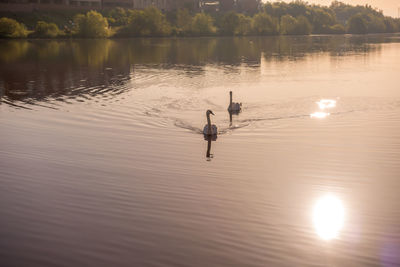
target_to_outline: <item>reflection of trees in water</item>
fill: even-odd
[[[110,50],[113,46],[113,41],[107,40],[85,40],[81,42],[69,41],[15,41],[0,44],[1,49],[0,61],[6,63],[0,65],[0,77],[4,92],[4,97],[11,101],[16,100],[32,103],[36,101],[59,100],[63,101],[80,97],[87,98],[103,95],[119,94],[124,90],[120,85],[129,79],[130,66],[121,64],[109,65],[108,60]]]
[[[259,65],[262,54],[265,60],[280,60],[301,59],[313,53],[327,52],[334,56],[358,53],[366,53],[381,47],[368,45],[374,43],[395,42],[396,38],[387,38],[384,34],[375,36],[286,36],[264,37],[232,37],[210,38],[162,38],[105,40],[37,40],[33,41],[23,40],[0,41],[0,80],[3,86],[3,94],[10,100],[22,100],[26,99],[39,100],[53,99],[64,96],[93,96],[111,93],[119,94],[126,89],[122,86],[130,77],[130,72],[133,66],[144,65],[148,68],[193,68],[202,73],[206,64],[218,64],[235,66],[240,64]]]
[[[328,53],[332,56],[344,56],[356,53],[368,53],[381,48],[378,46],[371,46],[370,43],[382,43],[388,40],[378,36],[371,39],[371,40],[367,38],[358,36],[337,36],[327,35],[325,36],[282,36],[272,37],[268,39],[262,38],[257,40],[256,44],[263,53],[265,59],[269,60],[273,59],[278,60],[289,60],[293,59],[298,60],[304,58],[310,54],[323,52]]]
[[[20,41],[12,40],[10,41],[4,41],[0,42],[0,63],[2,64],[6,64],[10,62],[12,62],[19,59],[20,58],[25,56],[27,52],[29,45],[27,41]]]
[[[129,68],[125,71],[126,77],[118,77],[124,70],[104,70],[104,72],[93,71],[87,68],[74,69],[66,67],[62,64],[54,65],[42,65],[39,67],[33,63],[10,65],[6,70],[0,69],[1,76],[0,77],[3,81],[4,95],[9,100],[16,100],[28,102],[35,101],[58,100],[63,101],[80,97],[87,98],[95,97],[99,95],[115,95],[123,92],[122,87],[118,86],[129,78]]]

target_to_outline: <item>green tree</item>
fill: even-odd
[[[305,16],[306,16],[309,11],[309,7],[307,3],[301,0],[296,0],[291,2],[290,2],[287,7],[287,13],[294,17]]]
[[[120,7],[116,7],[108,12],[107,15],[107,19],[111,26],[122,26],[128,24],[128,15],[125,9]]]
[[[383,16],[378,16],[371,14],[369,14],[364,17],[366,17],[368,32],[371,33],[382,33],[386,32],[386,27]]]
[[[165,16],[161,11],[154,7],[149,7],[151,8],[146,8],[144,11],[144,15],[146,26],[146,31],[144,32],[144,36],[149,36],[147,35],[156,36],[164,36],[169,35],[171,31],[171,27]]]
[[[185,32],[185,33],[189,32],[191,27],[192,21],[192,17],[189,12],[188,9],[180,9],[177,11],[176,18],[176,25],[179,31]]]
[[[294,34],[302,35],[306,35],[311,34],[312,28],[311,24],[305,16],[299,16],[297,19],[296,29],[295,31],[296,33]]]
[[[27,36],[27,32],[25,26],[21,23],[17,22],[16,20],[4,17],[3,17],[1,18],[0,19],[0,37],[5,38],[18,38],[25,37]]]
[[[138,36],[142,36],[146,27],[146,20],[145,16],[144,11],[140,10],[130,10],[128,16],[128,23],[125,27],[121,28],[117,34],[118,35],[126,37]]]
[[[397,25],[397,28],[396,32],[400,32],[400,19],[396,19],[395,21]]]
[[[129,17],[128,24],[120,30],[117,34],[117,36],[131,37],[140,36],[168,36],[171,32],[171,27],[167,20],[166,21],[165,15],[161,13],[161,11],[153,7],[151,7],[144,10],[130,10],[128,15]]]
[[[371,14],[375,16],[382,16],[382,13],[368,5],[363,6],[359,5],[355,6],[350,5],[337,1],[333,1],[330,7],[330,9],[334,12],[339,23],[343,24],[343,25],[349,22],[350,18],[358,14]]]
[[[237,29],[237,34],[240,35],[247,35],[251,33],[252,29],[252,18],[244,15],[242,14],[238,14],[239,19],[239,23]]]
[[[213,24],[213,19],[208,15],[203,13],[199,13],[194,16],[191,29],[194,35],[210,35],[215,33],[216,32],[216,28]]]
[[[311,33],[311,25],[306,17],[302,16],[300,16],[297,18],[295,18],[289,15],[286,15],[281,18],[281,34],[294,35],[307,35]]]
[[[87,15],[80,14],[76,15],[74,19],[74,27],[73,32],[78,36],[88,38],[103,38],[109,35],[108,23],[106,18],[105,18],[99,13],[95,11],[90,11],[85,14]]]
[[[385,17],[384,20],[386,31],[386,32],[393,33],[398,31],[399,30],[396,23],[395,19],[389,17]]]
[[[328,30],[329,32],[329,27],[335,24],[335,20],[334,15],[320,8],[313,8],[311,11],[311,21],[314,33],[327,33]]]
[[[289,15],[286,15],[281,18],[280,27],[280,33],[284,35],[287,35],[294,34],[296,28],[297,20],[293,17]]]
[[[334,34],[345,34],[346,32],[346,30],[344,26],[340,24],[336,24],[334,25],[329,27],[329,29],[327,33]]]
[[[368,32],[367,23],[367,22],[360,13],[355,15],[350,18],[347,25],[349,34],[350,33],[361,34],[365,34]]]
[[[276,2],[270,3],[272,2],[267,2],[266,4],[265,2],[263,9],[266,13],[271,15],[272,16],[280,19],[283,16],[287,14],[288,14],[288,4],[284,2]]]
[[[35,27],[35,29],[33,35],[34,37],[47,38],[53,38],[57,37],[60,33],[60,31],[58,27],[55,23],[47,23],[43,21],[38,21]]]
[[[237,34],[240,21],[239,14],[233,11],[227,13],[223,16],[220,28],[221,33],[227,35],[233,35]]]
[[[253,18],[253,23],[252,27],[255,34],[264,35],[274,35],[278,33],[277,24],[269,15],[264,12],[260,13],[257,13]]]

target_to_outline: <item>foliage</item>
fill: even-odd
[[[236,0],[236,10],[241,13],[244,14],[249,15],[253,15],[258,12],[259,7],[262,1],[260,0],[244,0],[238,1]],[[221,0],[220,2],[222,2]]]
[[[362,6],[360,5],[354,6],[337,1],[333,1],[331,4],[330,9],[334,12],[339,23],[343,24],[343,25],[347,23],[351,17],[355,16],[357,14],[361,13],[366,14],[370,14],[376,16],[383,16],[381,11],[377,10],[373,8],[369,5]]]
[[[144,35],[144,34],[146,30],[146,21],[144,13],[144,11],[138,10],[133,10],[129,12],[128,19],[128,24],[124,27],[119,30],[120,31],[115,34],[118,36],[131,37],[140,36]]]
[[[109,32],[107,19],[105,18],[99,13],[95,11],[90,11],[85,14],[87,15],[80,14],[76,15],[74,19],[74,24],[73,33],[79,37],[92,38],[103,38],[109,36]]]
[[[270,16],[264,12],[254,15],[252,28],[254,33],[260,35],[276,35],[278,32],[277,23],[273,20],[271,16]]]
[[[286,15],[282,17],[280,23],[280,30],[281,34],[285,35],[289,35],[294,33],[296,28],[297,20],[293,17],[290,15]]]
[[[180,9],[177,11],[176,18],[176,24],[178,31],[182,34],[186,34],[190,31],[192,23],[192,17],[190,14],[188,9]]]
[[[240,35],[247,35],[251,33],[252,29],[252,18],[244,15],[243,14],[239,14],[239,24],[237,28],[237,34]]]
[[[58,10],[35,10],[31,12],[15,12],[0,10],[0,17],[7,17],[17,19],[19,23],[24,24],[28,30],[34,30],[38,21],[44,21],[48,23],[54,23],[61,29],[67,29],[65,28],[71,29],[74,16],[78,14],[82,13],[82,10],[77,9],[69,10],[62,9]]]
[[[361,13],[355,15],[350,18],[347,25],[349,34],[350,33],[360,34],[364,34],[367,33],[367,23],[364,19]]]
[[[164,13],[153,7],[142,10],[132,10],[119,7],[112,9],[106,9],[100,13],[93,11],[81,15],[79,10],[69,11],[37,11],[18,14],[18,21],[3,17],[0,21],[0,37],[24,37],[28,34],[24,24],[34,32],[29,36],[47,38],[71,34],[78,37],[89,38],[103,38],[115,33],[114,37],[181,36],[201,36],[218,34],[231,36],[244,35],[276,35],[281,34],[288,35],[311,34],[332,34],[355,33],[359,34],[374,33],[392,33],[400,31],[400,20],[384,16],[382,12],[367,5],[360,5],[354,6],[337,1],[333,1],[329,7],[325,6],[310,4],[304,1],[296,0],[289,3],[282,1],[251,1],[258,4],[251,7],[240,4],[233,5],[233,0],[221,2],[224,10],[211,13],[213,17],[206,13],[195,13],[198,9],[192,0],[178,0],[184,3],[185,8]],[[16,14],[5,11],[0,11],[0,16],[16,16]],[[250,17],[245,14],[254,14]]]
[[[385,22],[384,17],[378,17],[371,14],[359,13],[350,18],[348,22],[348,32],[351,33],[361,34],[370,33],[382,33],[387,32],[386,26]]]
[[[282,23],[281,19],[285,16],[289,15],[295,18],[299,18],[300,16],[304,16],[312,26],[312,33],[344,33],[343,27],[339,26],[340,25],[345,26],[349,33],[372,33],[395,32],[399,31],[398,25],[393,18],[383,16],[382,11],[373,8],[369,5],[362,6],[360,5],[354,6],[336,1],[333,1],[329,7],[308,4],[302,1],[295,1],[290,3],[280,2],[268,2],[263,5],[263,11],[280,21],[280,25],[285,25],[293,21],[289,21],[286,16],[286,20]],[[281,30],[281,34],[288,34],[287,29]],[[302,18],[302,23],[306,25],[305,20]]]
[[[144,10],[145,21],[147,30],[144,35],[146,36],[146,34],[153,36],[162,36],[169,35],[171,28],[170,30],[170,25],[167,21],[164,14],[159,10],[153,7]]]
[[[313,26],[313,33],[328,33],[329,31],[330,26],[334,25],[336,22],[335,16],[333,12],[330,12],[321,8],[316,7],[311,9],[311,16],[310,22]]]
[[[395,19],[389,17],[385,17],[384,20],[386,31],[387,32],[392,33],[400,31],[400,29],[397,24]]]
[[[240,24],[240,19],[239,14],[233,11],[227,13],[223,16],[221,25],[220,26],[220,32],[225,35],[234,35],[238,33],[238,29]]]
[[[213,19],[208,15],[204,13],[199,13],[194,16],[191,27],[191,31],[193,34],[202,36],[215,34],[216,30],[216,29],[213,23]]]
[[[38,21],[35,27],[34,31],[32,35],[33,37],[46,38],[53,38],[57,37],[61,33],[58,27],[55,23],[47,23],[43,21]]]
[[[327,29],[327,33],[332,34],[345,34],[346,32],[346,30],[344,26],[340,24],[336,24],[332,26],[331,26]]]
[[[112,9],[106,13],[106,15],[108,22],[111,26],[120,26],[127,25],[128,23],[128,14],[125,9],[124,9],[120,7],[115,7],[117,8]]]
[[[311,33],[311,25],[308,21],[304,16],[300,16],[297,18],[295,18],[289,15],[286,15],[281,18],[281,27],[280,25],[281,34],[288,35],[306,35]]]
[[[383,16],[375,16],[371,14],[369,14],[365,16],[365,18],[367,22],[368,32],[371,33],[382,33],[386,32],[386,27]]]
[[[294,34],[301,35],[306,35],[311,34],[312,28],[311,24],[305,16],[299,16],[297,19],[296,29]]]
[[[25,37],[27,36],[27,32],[25,26],[22,24],[13,19],[3,17],[1,18],[0,19],[0,37],[5,38],[18,38]]]
[[[130,10],[128,16],[128,24],[119,31],[116,35],[119,36],[131,37],[146,36],[168,36],[171,32],[171,27],[166,19],[164,14],[159,10],[153,7],[151,7],[144,10]]]

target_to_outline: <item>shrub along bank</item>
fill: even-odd
[[[173,36],[221,36],[272,35],[342,34],[347,33],[357,34],[378,33],[389,33],[400,32],[400,19],[384,16],[382,12],[375,9],[370,6],[354,6],[335,1],[329,6],[311,5],[301,1],[295,1],[290,3],[281,2],[267,3],[263,4],[257,13],[250,15],[243,14],[232,11],[225,13],[196,13],[187,9],[182,9],[172,12],[164,13],[153,7],[142,10],[136,10],[117,8],[101,12],[91,11],[84,13],[78,13],[74,12],[62,14],[56,13],[13,14],[12,17],[0,17],[0,38],[22,38],[26,37],[41,38],[73,37],[82,38],[134,37]]]

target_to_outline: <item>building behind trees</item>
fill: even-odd
[[[154,7],[162,11],[172,11],[185,8],[194,11],[220,11],[225,12],[234,10],[238,12],[249,13],[255,13],[260,5],[261,0],[0,0],[0,11],[12,11],[16,12],[21,11],[30,12],[28,11],[55,10],[99,10],[120,7],[130,9],[144,9],[150,7]]]
[[[193,10],[199,9],[199,0],[0,0],[0,11],[12,11],[16,12],[21,11],[30,12],[28,11],[55,10],[98,10],[119,7],[131,9],[144,9],[150,7],[154,7],[163,11],[167,11],[176,10],[182,8],[187,8]]]

